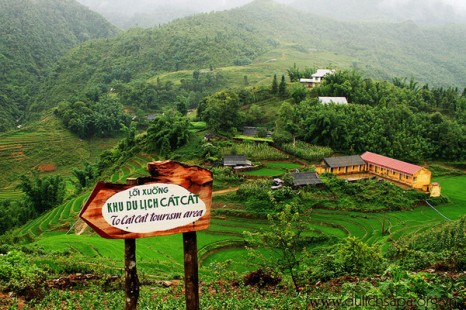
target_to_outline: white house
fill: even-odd
[[[317,84],[322,82],[322,80],[326,75],[335,73],[335,70],[325,69],[318,69],[312,76],[312,78],[302,78],[300,79],[300,83],[301,83],[308,88],[312,88],[313,87]]]
[[[319,102],[323,104],[328,104],[332,103],[337,104],[348,104],[346,97],[318,97]]]

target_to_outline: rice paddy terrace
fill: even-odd
[[[439,213],[427,206],[421,206],[411,211],[380,213],[350,212],[318,209],[309,210],[304,216],[307,223],[307,235],[314,236],[325,234],[341,238],[351,235],[357,237],[370,244],[377,244],[383,249],[387,248],[391,242],[405,235],[427,230],[446,220]],[[19,229],[16,234],[50,251],[70,250],[85,261],[90,257],[111,268],[120,269],[123,252],[123,240],[104,239],[96,235],[79,220],[77,216],[88,194],[83,194],[50,211]],[[230,269],[242,272],[252,268],[248,263],[243,234],[244,230],[253,232],[265,227],[269,224],[266,219],[226,215],[217,215],[214,208],[210,227],[206,230],[198,233],[198,247],[202,273],[202,267],[221,261],[231,260]],[[138,266],[143,273],[163,278],[179,276],[182,269],[182,241],[181,234],[161,237],[139,239],[137,248]],[[440,180],[445,194],[450,197],[451,202],[436,208],[450,219],[456,219],[466,213],[466,206],[464,194],[458,194],[457,187],[466,185],[466,175],[457,177],[445,177]],[[147,155],[138,155],[129,160],[119,171],[111,176],[111,181],[123,183],[127,177],[138,176],[145,173],[147,162],[153,160]]]
[[[116,143],[117,139],[95,139],[87,141],[82,140],[69,132],[55,116],[51,115],[40,121],[9,132],[0,134],[0,169],[2,172],[2,178],[0,178],[0,200],[5,199],[16,199],[21,196],[21,192],[15,189],[20,175],[28,174],[33,170],[43,173],[59,174],[66,176],[70,174],[71,168],[80,166],[81,163],[86,160],[91,161],[98,157],[102,151],[111,147]]]

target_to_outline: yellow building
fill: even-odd
[[[353,155],[351,156],[344,156],[332,157],[324,158],[320,166],[316,167],[316,172],[320,174],[325,172],[332,173],[337,175],[341,175],[355,173],[362,173],[367,170],[366,163],[359,155]]]
[[[367,164],[367,170],[368,172],[396,182],[402,183],[416,189],[420,189],[424,191],[429,191],[429,186],[431,182],[431,172],[425,168],[420,166],[408,163],[370,152],[366,152],[360,156]]]
[[[441,187],[438,182],[434,182],[429,185],[429,189],[430,197],[440,197],[441,193]]]

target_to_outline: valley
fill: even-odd
[[[124,240],[100,238],[78,215],[97,182],[125,183],[128,178],[148,177],[148,162],[170,160],[209,169],[214,175],[210,228],[197,232],[201,309],[275,309],[328,308],[320,302],[352,302],[372,298],[409,302],[433,298],[463,308],[465,299],[466,143],[466,101],[464,55],[464,24],[427,25],[408,22],[336,21],[269,0],[258,0],[226,11],[203,13],[176,19],[149,29],[135,28],[120,30],[95,13],[70,0],[58,5],[55,0],[23,1],[29,8],[4,0],[1,29],[10,39],[0,39],[0,60],[5,69],[0,77],[0,214],[0,309],[120,309],[124,296]],[[182,235],[174,235],[137,239],[137,268],[141,282],[140,308],[152,309],[184,309]],[[370,172],[370,163],[338,167],[325,166],[324,159],[359,156],[368,151],[429,171],[429,183],[414,189],[421,176],[386,167]],[[41,21],[44,13],[53,15],[62,25],[53,31]],[[38,26],[34,32],[24,21],[25,15]],[[356,170],[365,175],[357,181]],[[318,71],[329,72],[317,78]]]

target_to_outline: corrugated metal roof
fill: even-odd
[[[225,157],[224,155],[223,164],[225,166],[247,166],[251,165],[251,162],[247,160],[246,156],[244,155],[226,155]]]
[[[390,158],[385,156],[370,152],[366,152],[360,156],[361,158],[368,163],[372,164],[393,170],[407,174],[411,175],[417,172],[423,168],[420,166],[408,163],[395,159]]]
[[[349,156],[344,156],[332,157],[324,158],[325,163],[331,168],[339,167],[343,167],[360,165],[364,165],[367,163],[358,155],[353,155]]]
[[[348,104],[346,97],[318,97],[319,101],[324,104],[332,103],[339,104]]]
[[[318,175],[316,173],[308,172],[303,172],[299,173],[290,173],[293,178],[293,185],[297,186],[308,185],[312,185],[321,184],[323,183],[320,179]]]

